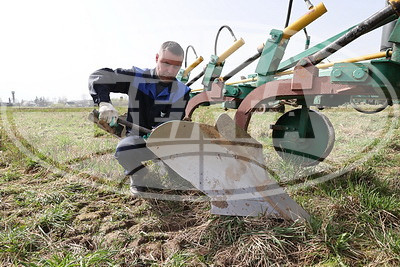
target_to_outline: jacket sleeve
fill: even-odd
[[[128,94],[131,83],[134,79],[135,73],[134,69],[121,69],[121,68],[113,70],[109,68],[104,68],[96,71],[92,73],[89,77],[89,92],[93,99],[94,103],[98,104],[101,102],[111,102],[110,97],[110,92],[117,93],[123,93]]]

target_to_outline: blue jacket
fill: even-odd
[[[128,94],[129,98],[128,111],[127,120],[134,123],[149,129],[153,128],[166,121],[173,120],[181,120],[184,116],[184,111],[189,99],[190,88],[176,79],[170,83],[165,83],[161,82],[155,73],[155,69],[142,69],[135,67],[131,69],[118,69],[114,70],[107,68],[101,69],[91,74],[89,78],[89,91],[95,103],[106,102],[111,102],[110,97],[110,92]],[[140,136],[144,133],[138,133]]]

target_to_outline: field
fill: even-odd
[[[274,123],[281,114],[271,112],[254,114],[249,127],[250,134],[263,144],[265,160],[271,174],[312,217],[310,222],[305,223],[269,218],[246,218],[210,215],[208,201],[178,201],[131,197],[126,178],[113,156],[118,139],[97,128],[86,118],[91,109],[2,109],[0,120],[0,266],[230,266],[303,265],[334,266],[342,265],[399,266],[400,262],[400,133],[399,105],[395,105],[380,113],[371,115],[361,114],[349,107],[327,109],[322,111],[331,121],[335,129],[336,142],[332,152],[324,162],[315,167],[301,167],[282,161],[272,148],[270,124]],[[197,108],[194,115],[194,121],[212,124],[223,110],[215,106]],[[158,163],[149,163],[151,178],[168,182],[168,172]],[[186,193],[199,198],[203,196],[197,192],[191,191]],[[229,110],[228,114],[233,116],[235,111]]]

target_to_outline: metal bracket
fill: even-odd
[[[331,74],[331,82],[335,83],[336,82],[344,83],[353,82],[365,82],[369,76],[369,71],[368,67],[361,63],[336,63],[338,64],[334,64]]]
[[[218,63],[219,56],[213,55],[212,54],[210,62],[207,65],[202,83],[204,86],[204,90],[208,91],[211,90],[212,85],[214,80],[220,76],[223,68],[224,62]]]
[[[299,61],[299,62],[294,69],[293,76],[291,83],[291,88],[293,91],[300,90],[309,90],[313,88],[313,82],[315,77],[318,77],[319,71],[319,69],[313,65],[309,59],[310,58],[305,58]]]

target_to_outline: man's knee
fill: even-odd
[[[130,174],[138,168],[142,168],[142,162],[153,159],[155,157],[153,153],[146,147],[146,142],[142,137],[138,136],[128,136],[120,141],[117,146],[115,154],[115,157],[119,163],[119,164],[123,166],[126,174]]]

